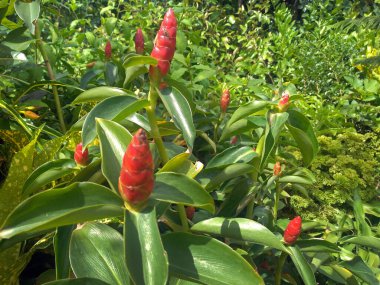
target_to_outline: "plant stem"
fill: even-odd
[[[149,103],[150,101],[150,106],[146,107],[146,110],[149,122],[151,129],[151,134],[154,140],[163,163],[164,165],[169,159],[165,148],[158,128],[156,119],[155,114],[155,110],[157,101],[157,97],[158,95],[153,85],[151,85],[148,97]]]
[[[187,217],[185,208],[183,204],[177,204],[177,208],[179,213],[180,218],[183,230],[187,232],[188,230],[189,232],[189,227]]]
[[[287,255],[287,253],[286,252],[282,252],[279,258],[275,273],[275,285],[280,285],[281,283],[281,279],[283,266],[285,262]]]
[[[281,190],[280,183],[277,181],[275,182],[276,188],[275,201],[273,211],[274,225],[277,221],[278,213],[278,209],[279,199],[281,192],[282,188]]]
[[[37,46],[40,51],[45,63],[49,77],[51,81],[55,81],[56,79],[46,51],[44,47],[43,42],[41,37],[41,33],[37,19],[34,23],[35,27],[35,34],[36,42]],[[52,85],[52,89],[55,103],[56,107],[56,112],[60,125],[61,130],[65,133],[66,132],[66,128],[64,120],[60,101],[57,87],[54,85]]]
[[[255,202],[255,198],[253,196],[252,198],[249,202],[247,206],[246,217],[246,218],[251,219],[252,219],[253,215]],[[253,182],[256,182],[258,178],[258,171],[255,170],[252,174],[252,178]]]
[[[214,135],[213,139],[215,143],[217,142],[218,138],[218,129],[220,124],[224,117],[224,113],[221,113],[215,126],[214,131]]]

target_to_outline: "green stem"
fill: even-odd
[[[246,218],[251,219],[252,219],[254,210],[255,200],[253,196],[252,198],[249,202],[247,206],[246,217]],[[252,174],[252,178],[253,182],[257,181],[258,177],[258,171],[255,170]]]
[[[278,262],[275,273],[275,285],[280,285],[281,283],[282,270],[287,256],[287,254],[286,252],[282,252],[278,261]]]
[[[276,184],[276,188],[275,201],[273,211],[274,225],[277,221],[278,213],[278,208],[279,200],[281,192],[282,188],[281,190],[280,184],[277,180],[275,183]]]
[[[169,159],[165,148],[158,128],[156,119],[155,114],[155,110],[157,101],[157,97],[158,95],[156,91],[154,86],[151,85],[148,98],[151,105],[147,107],[146,110],[149,122],[151,129],[151,134],[154,140],[158,150],[160,156],[164,165]]]
[[[51,81],[55,81],[56,79],[46,51],[44,47],[43,42],[41,37],[41,33],[37,19],[34,23],[35,27],[35,35],[37,46],[40,51],[45,63],[49,77]],[[56,112],[60,125],[62,132],[66,133],[66,128],[63,116],[63,114],[57,88],[55,85],[52,85],[52,89],[55,103],[56,107]]]
[[[184,231],[189,231],[189,226],[186,213],[185,206],[182,204],[177,204],[177,208],[179,213],[180,218],[183,230]]]
[[[219,126],[224,117],[224,113],[221,113],[216,124],[214,128],[214,135],[213,139],[215,143],[217,143],[218,137],[218,132]]]

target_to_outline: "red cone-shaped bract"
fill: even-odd
[[[83,166],[88,164],[88,161],[89,153],[87,148],[83,151],[82,147],[83,149],[82,143],[79,143],[76,147],[74,155],[74,159],[78,165],[82,165]]]
[[[144,39],[143,34],[141,28],[138,28],[135,37],[135,49],[137,54],[143,54],[144,52]]]
[[[177,23],[175,15],[173,9],[170,8],[165,15],[158,32],[156,38],[154,47],[151,54],[152,57],[158,60],[158,63],[156,67],[152,66],[150,68],[150,76],[152,80],[157,81],[160,79],[158,78],[165,76],[168,72],[170,68],[170,62],[174,56],[176,44],[176,39]]]
[[[284,232],[284,239],[285,243],[291,245],[295,243],[297,239],[301,232],[302,222],[302,220],[300,216],[298,216],[289,222],[289,223]]]
[[[282,96],[278,104],[278,108],[280,112],[285,112],[288,108],[290,104],[289,99],[290,98],[289,93],[285,92],[282,95]]]
[[[273,174],[276,176],[280,175],[281,171],[281,166],[280,162],[276,162],[276,164],[274,166],[273,170]]]
[[[143,129],[139,129],[137,133],[133,137],[129,145],[128,146],[123,158],[122,167],[120,174],[118,187],[121,195],[124,200],[132,204],[138,204],[147,200],[153,191],[154,183],[154,167],[152,155],[149,148],[149,145],[145,131]]]
[[[186,215],[189,220],[192,220],[194,216],[195,210],[195,208],[191,206],[187,206],[189,207],[186,207]]]
[[[110,41],[107,41],[104,52],[105,52],[105,57],[108,61],[111,58],[112,54],[112,47]]]
[[[220,108],[222,113],[224,113],[226,112],[230,102],[230,93],[228,89],[227,89],[223,91],[220,102]]]

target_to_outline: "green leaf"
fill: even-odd
[[[135,212],[125,211],[124,231],[125,239],[125,253],[127,266],[130,273],[131,277],[135,284],[160,285],[160,284],[165,285],[168,278],[168,263],[161,239],[156,219],[155,207],[147,207],[140,212]]]
[[[363,207],[362,201],[357,188],[355,188],[354,193],[353,205],[355,220],[356,218],[355,225],[355,226],[360,235],[366,236],[370,236],[372,235],[372,231],[366,220],[366,219]]]
[[[35,41],[29,36],[25,35],[25,33],[24,33],[27,29],[25,26],[18,28],[10,32],[2,43],[3,45],[8,47],[14,51],[18,51],[19,52],[23,51],[29,48],[30,44]]]
[[[144,65],[141,65],[137,66],[132,66],[125,69],[125,78],[123,86],[125,87],[131,82],[139,76],[148,72],[149,71],[147,67]]]
[[[269,157],[274,149],[277,143],[280,134],[284,126],[284,125],[288,118],[288,113],[274,113],[268,112],[267,117],[267,123],[265,131],[265,137],[262,155],[261,156],[260,171],[262,171],[266,166],[267,161]]]
[[[337,273],[347,282],[343,284],[352,285],[357,285],[359,284],[357,280],[353,274],[348,270],[347,269],[336,264],[332,264],[330,265],[334,270]]]
[[[292,175],[287,175],[289,176],[284,176],[279,178],[279,182],[284,183],[293,183],[311,185],[315,182],[311,179],[307,177]]]
[[[54,248],[55,260],[56,274],[56,278],[59,279],[69,278],[70,271],[69,248],[72,233],[76,225],[68,225],[70,226],[58,227],[54,239]]]
[[[324,275],[330,279],[340,284],[350,284],[332,267],[330,266],[320,265],[317,270]]]
[[[218,154],[209,161],[206,167],[206,169],[225,167],[232,164],[237,163],[248,163],[255,157],[257,157],[257,153],[250,147],[244,146],[245,147],[237,146],[236,147],[232,147],[225,150],[221,153]]]
[[[82,130],[82,135],[83,147],[85,147],[95,138],[96,134],[96,123],[95,119],[98,118],[119,121],[139,110],[149,105],[149,101],[145,100],[137,100],[136,98],[129,96],[118,96],[110,98],[104,100],[95,106],[87,116],[84,123]]]
[[[42,284],[45,285],[109,285],[109,284],[105,282],[98,279],[92,278],[88,278],[84,277],[86,278],[68,279],[64,279],[53,281],[46,283]]]
[[[0,232],[0,248],[3,241],[12,238],[20,242],[25,236],[58,227],[92,220],[119,216],[122,215],[123,202],[118,195],[103,186],[97,184],[86,182],[74,183],[67,187],[39,193],[31,197],[19,204],[15,210],[9,215]]]
[[[290,246],[288,248],[291,253],[290,256],[293,262],[305,285],[317,285],[314,274],[309,264],[298,247],[296,246]]]
[[[80,278],[85,277],[95,278],[103,281],[109,284],[122,285],[126,285],[130,284],[128,271],[126,266],[124,254],[120,254],[123,252],[123,238],[120,233],[106,224],[96,223],[87,223],[84,225],[79,227],[73,231],[70,246],[70,262],[75,276]]]
[[[225,244],[213,238],[185,233],[178,232],[167,234],[162,237],[164,247],[167,252],[169,260],[169,274],[182,279],[198,282],[202,284],[215,285],[248,284],[264,284],[263,280],[247,261],[232,249]]]
[[[355,256],[353,260],[340,262],[339,265],[347,269],[352,272],[355,276],[359,278],[368,284],[379,284],[379,282],[373,272],[367,264],[363,261],[361,257],[357,256]]]
[[[227,124],[229,126],[241,119],[245,118],[257,112],[262,110],[267,107],[270,103],[263,101],[253,101],[240,107],[233,113],[230,119]]]
[[[111,86],[115,84],[117,78],[118,72],[118,67],[114,64],[111,62],[107,61],[105,64],[105,80],[107,85]]]
[[[195,107],[195,104],[193,100],[193,95],[191,91],[187,88],[185,84],[179,81],[173,79],[168,76],[165,78],[165,82],[169,84],[168,85],[173,87],[177,89],[186,99],[190,106],[192,111],[194,111]]]
[[[155,184],[153,192],[151,197],[157,200],[172,203],[178,203],[205,209],[206,210],[213,213],[215,210],[214,202],[212,198],[203,188],[199,183],[183,174],[173,173],[157,173],[155,179]]]
[[[204,70],[200,72],[199,72],[195,78],[193,79],[193,83],[195,83],[209,78],[215,75],[216,74],[216,70]]]
[[[257,125],[252,122],[251,120],[245,119],[241,119],[236,122],[230,125],[228,123],[224,128],[222,134],[219,140],[220,141],[224,141],[222,140],[228,139],[234,135],[238,135],[245,132],[258,127],[257,126]]]
[[[134,55],[130,55],[132,56],[127,57],[123,64],[124,68],[126,68],[139,65],[146,65],[144,64],[153,65],[157,65],[157,59],[154,58],[150,56]]]
[[[111,36],[113,32],[115,29],[117,21],[117,18],[113,17],[107,17],[105,20],[104,26],[108,36]]]
[[[187,176],[191,178],[193,178],[202,170],[203,166],[203,164],[199,163],[195,165],[193,163],[189,158],[192,155],[189,153],[182,153],[177,155],[168,161],[159,171],[160,172],[173,172],[185,174]]]
[[[212,169],[204,172],[199,175],[201,176],[196,178],[200,180],[202,185],[205,185],[205,189],[210,192],[224,182],[233,178],[252,172],[256,169],[251,165],[243,163],[236,163],[231,165],[230,165],[225,168],[221,170],[217,169]]]
[[[316,155],[318,151],[318,142],[310,122],[303,114],[295,110],[288,110],[287,112],[289,115],[287,126],[289,130],[296,142],[302,154],[305,165],[308,166],[312,161]]]
[[[339,253],[340,251],[339,247],[335,244],[321,239],[311,239],[307,240],[298,240],[296,245],[300,248],[301,252],[324,252]]]
[[[380,251],[380,238],[378,238],[370,236],[347,236],[339,240],[339,242],[346,243],[350,243],[367,247],[373,248]]]
[[[77,165],[75,161],[71,159],[60,159],[58,160],[50,161],[42,165],[35,170],[33,172],[28,178],[25,183],[23,189],[23,195],[28,196],[33,193],[37,191],[42,189],[42,187],[56,180],[74,172],[77,170]]]
[[[16,1],[14,6],[17,14],[25,23],[26,25],[29,29],[32,34],[36,33],[35,32],[35,27],[33,23],[36,19],[38,19],[40,11],[40,0],[37,0],[29,2],[24,2],[17,0],[19,1]]]
[[[223,237],[240,241],[245,241],[265,245],[283,251],[287,252],[286,248],[283,244],[280,239],[275,236],[271,231],[261,224],[252,220],[244,218],[223,218],[218,217],[202,221],[194,225],[191,229],[192,231],[218,235]]]
[[[102,86],[100,87],[96,87],[85,91],[78,95],[71,104],[85,103],[92,102],[96,102],[101,101],[108,98],[118,96],[132,95],[132,93],[124,91],[123,89],[115,87]]]
[[[195,137],[196,134],[191,111],[189,104],[186,99],[176,88],[173,87],[169,88],[165,88],[162,92],[158,90],[157,91],[166,108],[172,117],[176,125],[182,132],[185,140],[189,148],[193,149]]]
[[[128,145],[132,138],[132,135],[123,127],[117,123],[110,121],[101,119],[97,119],[97,131],[99,138],[100,142],[100,146],[102,157],[102,171],[104,175],[114,191],[118,194],[118,182],[120,174],[122,162],[123,157]]]
[[[5,102],[6,101],[0,100],[0,108],[4,109],[7,112],[12,116],[19,125],[23,128],[26,133],[28,137],[30,137],[32,136],[32,132],[18,112],[10,105]]]

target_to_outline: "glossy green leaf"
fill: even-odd
[[[256,169],[251,165],[243,163],[236,163],[231,165],[230,165],[225,168],[221,170],[215,169],[202,173],[199,178],[201,181],[201,185],[205,185],[205,190],[210,191],[214,189],[224,182],[233,178],[252,172]]]
[[[355,256],[353,260],[340,262],[339,265],[347,269],[352,272],[355,276],[359,278],[368,284],[379,284],[379,282],[370,267],[363,261],[361,257],[357,256]]]
[[[128,145],[132,138],[132,135],[123,127],[117,123],[110,121],[101,119],[97,119],[97,131],[99,138],[100,142],[100,146],[102,157],[102,170],[104,175],[107,179],[113,190],[118,194],[118,182],[120,174],[122,162],[123,157]]]
[[[25,23],[28,28],[33,35],[35,31],[35,27],[33,22],[37,19],[38,19],[40,11],[40,0],[33,0],[29,2],[25,2],[18,0],[15,3],[14,7],[17,14]]]
[[[331,268],[336,272],[344,279],[346,283],[343,284],[352,285],[358,285],[359,283],[353,274],[348,270],[347,269],[336,264],[330,264]]]
[[[189,148],[193,149],[195,137],[196,134],[191,110],[189,104],[184,96],[175,88],[171,87],[172,88],[165,88],[162,92],[158,91],[159,95],[165,106],[168,111],[172,117],[176,125],[182,132],[185,140]]]
[[[54,237],[54,253],[55,257],[56,279],[62,279],[69,278],[70,271],[69,248],[72,233],[76,225],[67,225],[69,226],[58,227],[56,233]]]
[[[195,109],[195,104],[193,98],[193,96],[191,90],[188,89],[184,83],[178,81],[173,79],[168,76],[165,78],[165,82],[169,84],[168,85],[176,88],[186,99],[190,106],[192,111]]]
[[[339,284],[348,284],[347,281],[332,267],[330,266],[320,265],[317,270],[324,275],[330,279],[338,283]]]
[[[87,146],[96,136],[96,123],[95,119],[99,118],[118,121],[121,120],[148,105],[150,103],[146,100],[137,100],[136,98],[129,96],[118,96],[110,98],[104,100],[95,106],[87,116],[84,123],[82,130],[82,135],[83,147]]]
[[[224,199],[222,203],[218,208],[218,212],[217,212],[216,216],[223,217],[235,217],[238,211],[237,211],[240,204],[246,196],[248,193],[252,185],[250,185],[249,180],[244,177],[240,178],[232,189]]]
[[[98,175],[98,173],[101,168],[100,163],[101,165],[101,159],[94,159],[90,164],[80,169],[79,173],[75,175],[73,179],[69,182],[71,183],[76,182],[82,182],[89,181],[91,182],[94,176]]]
[[[335,244],[321,239],[311,239],[307,240],[299,240],[297,241],[297,245],[301,251],[302,252],[324,252],[339,253],[340,251],[339,247]]]
[[[111,191],[107,188],[93,183],[83,182],[81,183],[74,183],[67,187],[39,193],[31,197],[19,204],[15,210],[9,215],[0,232],[0,247],[3,240],[14,238],[20,241],[24,236],[62,226],[93,220],[118,216],[122,215],[123,202],[118,195]]]
[[[42,284],[44,285],[109,285],[109,284],[105,282],[98,279],[93,278],[89,278],[85,277],[86,278],[67,279],[63,279],[49,282],[47,283]]]
[[[362,203],[363,205],[363,209],[366,214],[375,215],[373,216],[380,217],[380,201],[372,201],[368,203]]]
[[[114,63],[107,61],[105,64],[105,72],[104,72],[106,84],[109,86],[113,86],[115,83],[117,79],[118,72],[118,68]]]
[[[355,226],[357,230],[359,233],[359,235],[370,236],[372,235],[372,231],[366,220],[362,202],[358,189],[356,188],[354,191],[353,207],[355,218],[356,219]]]
[[[2,42],[3,45],[10,48],[11,50],[20,52],[25,50],[29,48],[30,44],[35,41],[28,34],[24,34],[27,29],[28,28],[23,26],[23,27],[18,28],[10,32]]]
[[[318,151],[318,142],[310,122],[303,114],[298,111],[294,110],[288,110],[287,112],[289,115],[287,126],[289,130],[296,142],[302,154],[305,165],[308,166],[312,161],[316,155]]]
[[[25,132],[28,137],[30,137],[32,136],[32,132],[31,130],[20,115],[13,107],[2,100],[0,100],[0,109],[2,109],[4,110],[11,115],[16,122],[20,125]]]
[[[73,104],[83,103],[94,102],[102,101],[103,100],[111,97],[120,96],[130,95],[132,93],[129,93],[120,88],[114,87],[100,86],[102,87],[96,87],[85,91],[80,94],[76,97],[72,103]]]
[[[140,65],[136,66],[131,66],[125,69],[125,77],[123,86],[126,87],[131,82],[139,76],[148,72],[149,71],[147,67],[144,65]]]
[[[131,277],[135,284],[158,285],[165,285],[168,278],[168,262],[166,254],[164,250],[159,231],[156,218],[155,207],[147,207],[139,212],[126,211],[124,223],[125,253],[127,266],[130,273]]]
[[[127,68],[132,66],[148,64],[146,65],[157,65],[157,59],[154,58],[150,56],[136,55],[132,55],[128,57],[127,57],[123,64],[124,68]]]
[[[77,165],[75,161],[71,159],[60,159],[58,160],[50,161],[44,164],[39,167],[29,176],[24,185],[23,190],[23,195],[27,196],[37,191],[42,189],[42,187],[58,179],[63,177],[76,171]]]
[[[248,163],[255,157],[257,157],[257,153],[250,147],[245,146],[241,147],[242,146],[235,146],[237,147],[233,147],[229,148],[218,154],[209,161],[206,167],[206,169],[225,167],[232,164],[237,163]]]
[[[215,210],[214,202],[212,198],[203,188],[199,183],[187,176],[182,174],[167,172],[165,173],[157,173],[155,179],[155,184],[153,192],[151,197],[157,200],[172,203],[178,203],[205,209],[206,210],[213,213]]]
[[[218,217],[202,221],[194,225],[191,229],[192,231],[218,235],[227,238],[235,240],[251,242],[264,245],[281,250],[282,251],[287,251],[286,247],[283,244],[280,239],[275,236],[271,231],[261,224],[252,220],[244,218],[224,218]]]
[[[375,237],[371,236],[348,236],[339,240],[339,242],[346,243],[350,243],[367,247],[373,248],[380,251],[380,238]]]
[[[280,134],[284,126],[284,125],[288,118],[288,113],[274,113],[268,112],[267,117],[267,123],[265,131],[265,138],[264,143],[263,150],[261,155],[260,170],[261,171],[266,167],[267,161],[269,157],[275,148]]]
[[[151,127],[150,127],[148,119],[142,115],[138,113],[134,113],[133,115],[127,117],[126,120],[131,122],[144,129],[149,133],[151,132]]]
[[[247,261],[232,249],[225,244],[215,239],[206,236],[202,236],[178,232],[167,234],[162,237],[164,247],[167,252],[169,260],[169,274],[182,279],[198,282],[202,284],[215,285],[248,284],[260,285],[265,283],[260,276]]]
[[[268,102],[262,101],[253,101],[240,107],[233,113],[230,119],[227,124],[229,126],[241,119],[245,118],[259,111],[261,111],[266,108],[269,104]]]
[[[111,36],[115,29],[116,25],[118,19],[114,17],[108,17],[105,19],[104,26],[108,36]]]
[[[291,252],[290,256],[293,262],[305,285],[317,285],[316,281],[315,276],[309,264],[298,247],[296,246],[291,246],[287,249]]]
[[[226,125],[224,128],[220,138],[219,141],[223,141],[230,138],[235,135],[238,135],[245,132],[255,128],[258,127],[254,123],[247,119],[241,119],[230,125]]]
[[[280,177],[278,181],[282,183],[295,183],[302,184],[311,185],[315,182],[314,181],[306,177],[291,175],[286,176]]]
[[[202,170],[203,166],[200,162],[195,164],[189,159],[191,155],[190,153],[181,153],[170,159],[159,171],[160,172],[173,172],[185,174],[191,178],[193,178]]]
[[[106,224],[96,223],[86,223],[73,231],[70,246],[70,262],[75,276],[80,278],[87,277],[99,279],[109,284],[122,285],[126,285],[130,284],[128,271],[126,265],[123,253],[123,238],[120,233]]]

